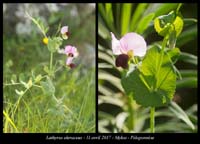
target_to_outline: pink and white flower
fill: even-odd
[[[68,46],[65,46],[65,52],[64,53],[69,56],[73,57],[77,57],[79,55],[76,47],[70,45],[66,45]]]
[[[136,33],[128,33],[125,35],[119,40],[117,40],[115,36],[111,31],[112,41],[112,49],[114,54],[117,55],[124,54],[128,54],[129,51],[133,51],[134,55],[135,56],[139,56],[141,57],[145,55],[146,53],[147,48],[146,43],[143,37],[139,35]]]
[[[68,45],[64,47],[66,48],[64,49],[62,49],[58,51],[59,53],[66,54],[67,55],[66,64],[68,66],[71,68],[75,68],[73,67],[77,66],[73,63],[73,59],[77,57],[78,57],[79,54],[77,48],[73,46],[69,45]]]
[[[114,54],[114,55],[118,55],[117,59],[116,60],[116,65],[117,67],[122,66],[120,67],[127,68],[128,66],[128,62],[129,58],[134,57],[132,56],[137,56],[142,57],[146,54],[147,46],[145,41],[143,37],[136,33],[133,33],[133,32],[125,34],[120,40],[116,39],[115,35],[111,32],[112,42],[112,50]]]
[[[60,32],[61,32],[63,40],[64,39],[68,39],[69,35],[70,34],[68,30],[68,26],[64,26],[62,27]]]

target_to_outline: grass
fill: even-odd
[[[95,77],[95,73],[94,69],[91,69],[86,72],[82,73],[81,74],[80,67],[71,71],[74,72],[66,72],[59,77],[56,88],[56,92],[55,97],[50,96],[43,93],[40,88],[32,88],[27,91],[23,96],[19,102],[19,103],[15,112],[15,106],[20,98],[14,91],[15,88],[20,87],[15,85],[9,86],[4,86],[4,120],[3,118],[4,125],[3,132],[6,133],[20,132],[41,133],[55,132],[60,133],[82,133],[95,132],[95,83],[94,79]]]

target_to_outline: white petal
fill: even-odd
[[[61,29],[61,34],[66,34],[64,33],[68,32],[68,26],[63,26]]]
[[[115,35],[111,32],[112,42],[112,50],[115,55],[119,55],[122,54],[120,49],[121,49],[120,41],[116,39]]]
[[[61,54],[65,54],[65,49],[58,49],[58,53]]]

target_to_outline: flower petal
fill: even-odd
[[[79,55],[78,51],[76,47],[72,47],[74,48],[74,55],[73,53],[74,57],[77,57]]]
[[[124,54],[119,54],[121,55],[117,56],[115,63],[117,67],[121,67],[125,69],[128,68],[128,62],[129,58],[128,55]]]
[[[122,53],[120,49],[121,49],[120,41],[116,39],[115,35],[111,32],[112,42],[112,50],[115,55],[123,54]]]
[[[74,57],[68,57],[66,60],[66,65],[70,66],[68,65],[72,64],[72,59],[73,61]]]
[[[73,63],[72,63],[68,66],[72,69],[76,67],[77,66]]]
[[[56,51],[60,54],[66,54],[65,51],[65,49],[59,49]]]
[[[61,34],[64,34],[68,32],[68,26],[63,26],[61,29]]]
[[[139,35],[136,33],[127,33],[127,34],[123,36],[120,40],[121,48],[122,51],[126,52],[127,55],[128,51],[133,50],[134,57],[135,56],[139,56],[141,57],[145,55],[146,53],[147,48],[146,43],[143,37]]]
[[[66,45],[68,46],[65,46],[65,53],[66,55],[73,54],[74,54],[74,47],[70,45]]]
[[[79,54],[76,47],[70,45],[66,45],[68,46],[65,46],[65,54],[69,56],[70,55],[72,55],[72,57],[77,57]]]

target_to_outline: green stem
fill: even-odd
[[[12,118],[15,114],[17,109],[22,98],[25,94],[30,88],[29,88],[25,89],[25,90],[21,96],[20,94],[20,96],[15,104],[14,109],[12,114]]]
[[[52,75],[52,71],[53,61],[53,53],[51,51],[50,60],[50,71]]]
[[[182,5],[182,3],[179,3],[179,4],[176,10],[176,13],[177,15]]]
[[[135,102],[132,97],[128,96],[128,107],[129,115],[128,126],[130,130],[134,130],[134,126],[135,128],[134,124],[135,126],[135,107],[132,105],[136,104],[133,102]]]
[[[165,37],[162,44],[161,54],[160,59],[158,64],[158,68],[156,69],[158,69],[156,75],[157,80],[158,78],[160,71],[161,66],[163,61],[164,51],[165,48],[168,40],[168,36],[165,36]],[[156,81],[155,89],[156,91],[159,87],[159,85],[158,81]]]
[[[155,114],[154,116],[155,111],[155,107],[151,107],[150,112],[150,132],[153,133],[155,132],[155,126],[154,128],[155,124]]]

